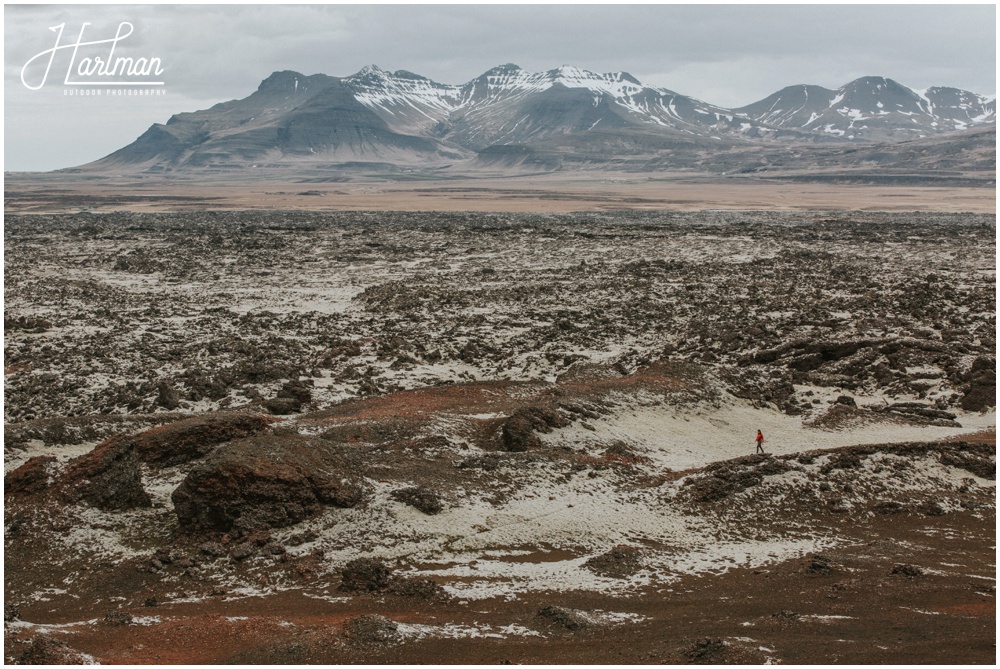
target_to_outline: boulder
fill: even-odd
[[[725,640],[714,638],[702,638],[695,642],[684,654],[688,662],[692,664],[722,664],[728,653],[729,645]]]
[[[249,532],[292,525],[318,514],[328,505],[344,508],[355,506],[363,499],[366,489],[359,467],[346,449],[320,438],[297,435],[259,435],[252,438],[237,440],[219,447],[200,464],[195,467],[173,493],[172,498],[181,528],[192,531]]]
[[[416,486],[393,491],[390,495],[394,500],[402,502],[417,509],[425,514],[432,515],[439,513],[444,507],[439,495],[434,491],[424,486]]]
[[[286,382],[278,392],[277,397],[285,397],[295,399],[300,405],[309,404],[312,400],[312,392],[311,387],[314,381],[310,380],[295,380]]]
[[[305,381],[287,381],[278,392],[275,398],[263,402],[263,406],[268,409],[272,414],[285,415],[301,411],[302,407],[312,401],[311,380]]]
[[[979,356],[973,362],[969,370],[959,376],[959,380],[964,383],[961,387],[962,395],[959,401],[961,408],[967,411],[984,411],[996,405],[996,362],[993,356]]]
[[[517,410],[501,425],[501,446],[503,450],[511,452],[523,452],[540,445],[540,441],[534,432],[550,433],[553,428],[563,427],[569,424],[568,420],[552,407],[538,406],[529,406]]]
[[[811,558],[805,568],[806,573],[813,575],[830,575],[833,571],[833,566],[829,558],[822,554],[814,554]]]
[[[225,554],[226,550],[220,543],[212,541],[203,543],[199,547],[199,552],[211,558],[216,558]]]
[[[970,383],[963,387],[963,395],[959,402],[960,406],[967,411],[985,411],[996,406],[996,395],[995,372],[985,372],[975,376]]]
[[[253,543],[248,541],[237,545],[233,549],[230,555],[233,561],[239,562],[254,556],[258,555],[258,548]]]
[[[395,577],[390,585],[388,590],[391,594],[422,599],[432,601],[445,601],[451,598],[441,585],[428,578],[417,578]]]
[[[375,592],[383,590],[389,587],[393,579],[392,571],[383,561],[375,558],[360,558],[347,563],[342,571],[342,581],[340,589],[349,592]]]
[[[625,578],[632,575],[642,568],[641,551],[633,547],[622,545],[614,547],[605,553],[588,559],[583,566],[602,576],[613,578]]]
[[[178,407],[181,399],[179,391],[172,385],[168,382],[164,381],[157,385],[158,396],[156,401],[157,405],[171,411]]]
[[[301,403],[294,398],[282,397],[276,397],[262,402],[262,406],[275,415],[287,415],[298,412],[301,408]]]
[[[591,626],[591,621],[583,612],[576,610],[552,605],[548,605],[538,610],[537,615],[553,624],[560,626],[570,631],[575,632],[584,630]]]
[[[923,576],[925,572],[918,566],[910,564],[894,564],[889,573],[893,575],[902,575],[908,578],[913,578]]]
[[[410,578],[394,574],[392,569],[382,560],[377,558],[359,558],[347,563],[342,570],[341,575],[342,580],[340,588],[344,592],[365,593],[375,593],[388,592],[394,595],[419,598],[430,601],[447,601],[449,596],[442,586],[428,578]]]

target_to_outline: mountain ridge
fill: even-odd
[[[337,163],[387,163],[405,166],[442,166],[476,160],[483,152],[495,159],[506,152],[521,155],[543,143],[558,143],[563,154],[589,154],[588,160],[602,160],[595,147],[605,147],[607,161],[615,161],[614,145],[629,146],[632,153],[711,152],[722,146],[899,142],[995,125],[995,100],[957,88],[937,87],[917,91],[885,77],[861,77],[835,90],[804,84],[786,87],[759,101],[730,110],[660,87],[646,85],[627,72],[597,73],[567,65],[534,74],[510,63],[494,67],[462,85],[443,84],[407,70],[388,72],[372,64],[345,78],[322,74],[306,75],[290,70],[272,72],[248,97],[220,103],[206,110],[176,114],[164,124],[155,124],[130,145],[82,168],[163,171],[204,168],[223,169],[308,162]]]

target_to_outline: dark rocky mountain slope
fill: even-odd
[[[995,102],[963,90],[936,87],[920,92],[883,77],[863,77],[835,90],[805,85],[788,87],[760,101],[737,109],[725,109],[665,89],[647,86],[625,72],[599,74],[568,66],[533,74],[509,63],[492,69],[462,86],[445,85],[406,71],[390,73],[371,65],[346,78],[283,71],[272,74],[249,97],[218,104],[207,110],[175,115],[164,124],[155,124],[131,144],[90,165],[89,169],[162,172],[200,168],[225,169],[308,166],[312,167],[383,164],[423,168],[456,165],[507,167],[529,164],[548,169],[569,169],[591,165],[645,169],[697,169],[730,173],[758,169],[762,152],[777,151],[785,163],[805,146],[826,156],[839,151],[848,159],[855,146],[955,136],[965,130],[995,127]]]

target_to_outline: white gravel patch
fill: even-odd
[[[760,429],[765,436],[764,451],[777,455],[862,444],[874,444],[913,441],[932,441],[996,428],[996,411],[980,414],[964,414],[959,417],[960,427],[916,426],[888,424],[872,424],[841,431],[823,430],[806,426],[800,417],[791,416],[771,410],[757,409],[736,399],[717,408],[680,409],[667,406],[639,406],[617,410],[615,414],[585,421],[595,429],[589,430],[576,423],[540,437],[544,443],[554,446],[602,448],[609,442],[619,440],[635,446],[658,466],[677,471],[701,467],[711,463],[755,453],[755,432]]]

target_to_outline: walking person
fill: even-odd
[[[756,441],[756,453],[764,454],[765,453],[763,449],[762,445],[764,441],[764,437],[761,431],[758,429],[755,441]]]

